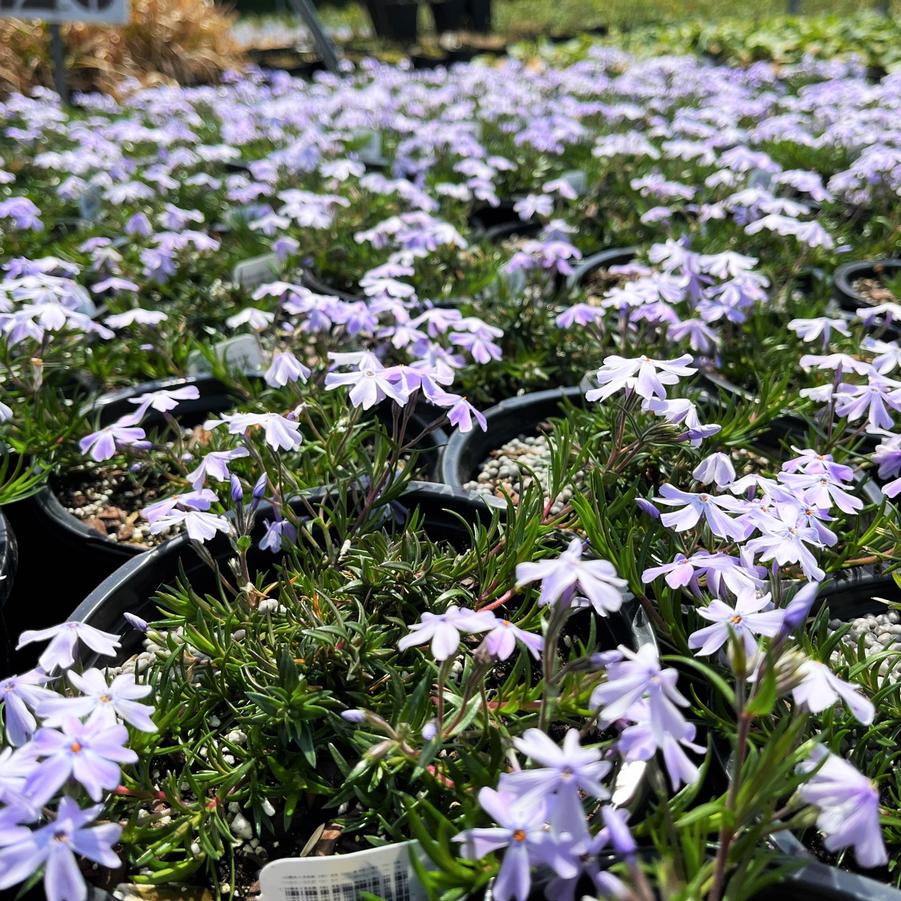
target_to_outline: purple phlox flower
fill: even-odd
[[[642,408],[664,418],[668,422],[674,425],[684,425],[685,431],[676,438],[689,441],[692,447],[698,447],[703,440],[722,430],[719,424],[701,424],[696,405],[690,400],[686,398],[677,398],[670,400],[662,400],[658,398],[650,398],[643,403]]]
[[[521,563],[516,568],[517,583],[523,585],[538,580],[542,582],[538,604],[542,606],[552,604],[558,601],[569,604],[576,592],[580,592],[600,616],[619,610],[623,600],[623,591],[629,585],[626,580],[619,578],[612,563],[605,560],[586,560],[582,558],[583,546],[581,539],[575,538],[557,559]]]
[[[795,702],[806,707],[812,713],[817,714],[832,706],[840,699],[844,701],[856,719],[864,725],[869,725],[874,720],[875,710],[873,703],[865,697],[851,684],[837,677],[825,663],[807,658],[799,667],[799,673],[802,677],[802,682],[792,689],[792,695]]]
[[[201,542],[210,540],[219,532],[228,534],[231,526],[225,516],[205,511],[174,509],[159,517],[150,525],[151,534],[158,534],[166,531],[176,526],[184,526],[190,539]]]
[[[140,325],[157,325],[168,318],[164,312],[147,310],[140,308],[134,308],[134,309],[118,314],[111,315],[104,320],[109,327],[115,329],[121,329],[132,325],[136,323]]]
[[[186,510],[198,510],[207,511],[217,499],[215,492],[206,488],[195,488],[194,490],[169,497],[156,502],[141,510],[142,517],[151,524],[178,508]]]
[[[461,633],[471,634],[492,630],[496,625],[496,617],[489,611],[475,611],[452,605],[443,614],[423,613],[419,622],[410,626],[410,632],[397,643],[400,651],[431,640],[431,652],[436,660],[443,661],[455,654],[459,645]]]
[[[711,354],[720,343],[719,337],[702,319],[690,318],[668,325],[667,334],[670,340],[674,342],[679,342],[687,339],[692,350],[704,354]]]
[[[514,739],[513,744],[517,750],[538,764],[539,768],[519,770],[501,776],[501,788],[509,788],[521,798],[535,798],[558,792],[571,792],[578,801],[578,792],[583,791],[597,799],[603,800],[609,797],[609,792],[601,781],[611,769],[611,764],[602,759],[600,750],[593,748],[583,748],[580,743],[579,730],[568,729],[561,747],[540,729],[531,728],[526,730],[522,737]]]
[[[354,370],[349,372],[330,372],[326,375],[325,388],[329,390],[348,385],[352,386],[349,396],[352,405],[367,410],[388,397],[400,406],[404,406],[409,399],[391,379],[398,374],[395,367],[385,368],[372,354],[367,354],[358,359],[347,362],[358,367]],[[344,365],[340,357],[359,355],[341,355],[330,353],[330,358],[338,365]]]
[[[234,460],[249,457],[250,451],[245,447],[239,447],[224,451],[212,451],[204,455],[199,465],[187,475],[187,479],[196,490],[201,490],[206,479],[211,478],[219,482],[229,481],[231,475],[228,464]]]
[[[151,693],[151,686],[136,684],[134,675],[129,673],[119,674],[109,684],[102,671],[96,668],[89,668],[82,675],[70,670],[67,674],[69,680],[80,693],[77,697],[56,697],[43,701],[37,711],[45,726],[56,727],[63,726],[70,717],[89,717],[89,721],[101,721],[107,726],[115,724],[120,719],[143,732],[154,732],[158,730],[150,718],[154,707],[137,702]]]
[[[708,255],[701,255],[698,262],[701,270],[721,280],[726,280],[739,277],[752,271],[758,262],[757,258],[732,251],[727,251],[716,254]]]
[[[503,331],[469,317],[461,322],[456,327],[461,328],[474,321],[479,324],[472,327],[471,331],[454,331],[449,334],[449,339],[452,344],[469,352],[475,362],[483,366],[494,360],[499,360],[502,355],[501,349],[492,339],[503,336]]]
[[[270,366],[264,374],[264,381],[271,387],[283,387],[290,382],[301,381],[306,382],[311,374],[311,370],[303,364],[289,351],[283,351],[274,353]]]
[[[451,395],[456,398],[449,408],[447,415],[449,423],[458,428],[460,432],[467,433],[473,429],[473,418],[483,431],[487,431],[487,421],[484,415],[471,404],[464,396]]]
[[[542,186],[542,191],[546,194],[556,193],[561,197],[568,200],[574,200],[579,196],[568,179],[561,177],[545,182]]]
[[[901,303],[889,302],[880,304],[867,306],[857,310],[856,315],[864,324],[868,328],[884,319],[884,324],[888,324],[901,321]]]
[[[714,624],[696,631],[689,636],[688,645],[700,656],[712,655],[728,641],[731,631],[744,645],[746,657],[751,657],[757,650],[757,635],[775,637],[782,630],[784,611],[772,608],[770,594],[760,595],[750,589],[739,594],[733,608],[720,599],[713,599],[708,606],[697,609],[698,615]]]
[[[18,825],[20,821],[38,819],[39,811],[23,793],[27,777],[35,770],[35,759],[28,746],[16,749],[8,747],[0,750],[0,804],[8,806],[0,809],[0,847],[17,837],[27,837],[31,832],[26,829],[20,829]]]
[[[647,516],[654,520],[659,520],[660,516],[660,512],[656,506],[648,500],[644,498],[638,497],[635,501],[636,506]]]
[[[507,792],[485,787],[479,791],[479,803],[497,825],[493,827],[469,829],[455,836],[453,840],[462,843],[461,854],[471,859],[479,859],[495,851],[506,848],[504,859],[494,882],[492,893],[500,901],[527,901],[531,886],[531,869],[533,865],[544,864],[552,867],[558,875],[571,878],[578,874],[578,867],[571,854],[567,855],[546,829],[546,805],[542,798],[535,801],[522,801]]]
[[[86,828],[86,824],[94,821],[101,812],[102,804],[81,810],[75,801],[68,797],[62,797],[55,818],[48,824],[8,843],[0,852],[0,889],[7,889],[27,879],[44,866],[44,885],[47,896],[52,901],[66,901],[86,898],[87,890],[75,853],[108,868],[117,868],[121,862],[113,849],[121,834],[121,827],[110,822]]]
[[[107,460],[113,457],[120,446],[134,446],[146,439],[144,428],[137,427],[132,424],[133,418],[132,414],[121,417],[118,421],[84,437],[79,442],[79,448],[83,454],[89,454],[95,461],[100,462]]]
[[[21,675],[9,677],[0,681],[0,702],[3,706],[6,737],[10,744],[15,747],[23,745],[30,739],[37,726],[36,718],[33,714],[41,703],[57,696],[55,692],[44,687],[49,678],[46,674],[37,670],[32,670]]]
[[[757,556],[764,562],[772,560],[780,567],[792,563],[799,563],[808,580],[822,581],[825,576],[824,572],[818,565],[815,557],[807,545],[820,547],[821,543],[816,530],[799,523],[801,511],[797,504],[785,503],[776,503],[773,515],[768,514],[758,518],[757,527],[761,532],[760,536],[749,541],[746,546],[749,552]]]
[[[537,216],[546,217],[550,216],[553,212],[553,198],[545,194],[529,194],[514,203],[514,210],[521,220],[525,221]]]
[[[780,634],[781,638],[789,635],[805,623],[816,599],[820,587],[818,582],[809,582],[799,589],[784,608],[783,626]]]
[[[878,789],[873,782],[847,762],[820,746],[816,746],[809,759],[799,766],[802,772],[813,773],[810,778],[799,790],[802,799],[820,810],[816,825],[825,836],[824,844],[827,850],[833,852],[853,846],[857,863],[864,868],[884,865],[888,860],[881,832],[879,817],[880,798]]]
[[[268,550],[274,553],[280,552],[283,542],[293,543],[296,539],[296,527],[285,519],[276,516],[275,521],[264,520],[265,533],[259,544],[260,550]]]
[[[898,478],[882,486],[882,493],[888,498],[893,499],[901,493],[901,478]]]
[[[128,219],[124,227],[124,231],[126,235],[136,235],[142,237],[147,237],[153,234],[153,227],[147,216],[142,212],[137,212]]]
[[[501,791],[510,791],[524,801],[534,802],[547,798],[552,829],[559,835],[567,834],[578,842],[588,841],[589,834],[580,791],[600,800],[605,800],[611,796],[601,780],[611,771],[611,763],[602,759],[600,750],[581,747],[578,730],[569,729],[565,736],[561,747],[539,729],[531,728],[513,742],[516,749],[540,766],[502,774],[500,784]]]
[[[879,373],[885,375],[897,368],[901,367],[901,345],[896,341],[887,342],[867,336],[862,340],[861,347],[870,353],[874,354],[872,365]]]
[[[569,307],[557,316],[555,320],[556,324],[559,328],[570,328],[574,325],[583,326],[602,322],[604,314],[604,309],[585,303],[577,303]]]
[[[623,718],[630,722],[621,734],[616,746],[623,759],[629,762],[650,760],[657,752],[662,752],[666,768],[674,791],[684,784],[694,784],[700,776],[699,768],[688,756],[685,749],[704,755],[705,748],[694,743],[696,731],[695,726],[683,718],[671,717],[665,729],[652,715],[648,700],[640,699],[630,706]]]
[[[677,689],[678,672],[673,668],[662,668],[656,647],[651,643],[645,643],[636,652],[621,646],[622,659],[610,662],[607,667],[607,680],[595,689],[590,700],[591,706],[601,708],[599,722],[608,725],[626,717],[629,710],[636,702],[644,698],[648,702],[651,721],[659,732],[680,735],[684,732],[684,718],[678,708],[690,704]]]
[[[129,398],[129,403],[136,405],[137,409],[132,414],[128,414],[120,418],[117,422],[126,425],[135,425],[141,421],[149,409],[164,413],[172,412],[182,400],[195,400],[199,398],[200,394],[198,387],[194,385],[189,385],[174,389],[163,389],[142,394],[133,398]]]
[[[276,314],[251,307],[247,307],[226,319],[226,325],[230,328],[234,329],[246,324],[254,331],[264,331],[274,320]]]
[[[812,342],[821,338],[824,351],[828,345],[833,330],[846,337],[850,336],[849,326],[845,320],[824,317],[809,319],[793,319],[788,324],[788,328],[799,336],[803,341]]]
[[[51,640],[39,659],[39,665],[44,672],[50,673],[58,666],[64,670],[74,663],[74,650],[79,640],[96,653],[107,656],[116,656],[120,646],[120,640],[118,636],[102,631],[85,623],[68,621],[55,626],[39,630],[26,630],[20,636],[16,650],[33,642]]]
[[[139,285],[132,280],[116,276],[111,276],[92,285],[91,292],[99,294],[109,291],[117,294],[125,292],[135,293],[140,289]],[[130,321],[126,321],[121,324],[114,324],[122,321],[123,317],[127,320],[131,313],[137,311],[128,311],[128,312],[108,317],[105,321],[112,328],[118,328],[135,321],[137,317],[131,317]],[[164,319],[166,318],[164,313],[157,313]],[[150,311],[139,311],[145,313]]]
[[[483,640],[483,646],[492,657],[498,660],[506,660],[511,656],[518,640],[535,659],[539,659],[544,647],[544,640],[542,636],[523,630],[508,620],[497,619],[496,623]]]
[[[697,582],[694,565],[683,553],[678,553],[671,562],[654,567],[650,567],[643,572],[641,577],[644,584],[649,584],[662,575],[669,586],[674,589],[687,586],[693,582]]]
[[[40,218],[40,210],[28,197],[12,197],[0,202],[0,218],[12,219],[17,230],[26,230],[39,231],[43,229],[43,224]]]
[[[299,433],[299,423],[277,413],[269,412],[265,413],[246,413],[222,414],[220,420],[209,420],[203,425],[207,431],[227,423],[229,434],[244,435],[251,428],[260,427],[264,429],[266,444],[273,450],[295,450],[302,442],[302,437]]]
[[[137,754],[125,746],[128,740],[128,732],[124,725],[98,720],[84,723],[73,716],[65,718],[61,730],[42,727],[35,734],[30,746],[36,758],[42,758],[41,762],[26,780],[25,793],[42,806],[58,791],[69,778],[73,778],[83,786],[94,801],[100,801],[104,791],[114,789],[120,782],[120,764],[137,762]]]
[[[805,502],[819,509],[828,511],[834,504],[845,513],[853,515],[864,507],[863,501],[848,493],[845,484],[837,479],[828,471],[821,472],[791,473],[783,471],[778,474],[779,481],[793,491],[801,494]]]
[[[812,369],[829,370],[840,370],[845,373],[853,372],[859,375],[866,375],[874,370],[871,364],[845,353],[836,353],[823,355],[805,354],[799,359],[799,364],[806,372]]]
[[[851,481],[854,477],[854,470],[848,465],[836,462],[832,454],[824,454],[810,448],[802,449],[792,445],[792,449],[798,456],[787,461],[782,466],[782,471],[791,473],[798,472],[810,474],[827,473],[833,481]]]
[[[874,463],[878,465],[878,475],[880,479],[887,479],[901,473],[901,434],[883,433],[883,438],[877,446],[872,458]]]
[[[654,499],[657,503],[672,507],[680,506],[684,509],[661,515],[661,522],[668,528],[681,532],[695,527],[703,516],[713,534],[722,538],[742,538],[745,534],[738,524],[723,511],[738,512],[744,511],[744,503],[730,495],[714,495],[706,493],[685,492],[667,483],[660,487],[660,496]]]
[[[272,251],[281,263],[299,251],[300,245],[298,241],[292,237],[287,235],[281,235],[272,242]]]
[[[896,412],[901,411],[901,382],[871,371],[868,376],[868,385],[859,386],[842,383],[836,395],[835,412],[837,416],[845,417],[851,421],[855,421],[866,415],[871,430],[892,429],[894,420],[893,416],[889,413],[889,409]]]
[[[586,392],[586,399],[590,401],[603,400],[620,390],[634,390],[640,397],[647,398],[656,397],[660,399],[666,399],[666,386],[676,385],[681,377],[694,374],[697,370],[688,366],[693,360],[692,356],[686,354],[673,360],[654,360],[643,355],[634,359],[628,359],[615,355],[606,357],[602,368],[598,370],[596,377],[600,387]]]
[[[130,626],[137,631],[144,633],[148,632],[149,626],[147,621],[133,613],[127,611],[123,613],[123,617]]]
[[[735,480],[736,475],[734,467],[728,455],[718,452],[708,456],[698,464],[692,473],[693,478],[702,484],[715,484],[719,489],[728,486]]]

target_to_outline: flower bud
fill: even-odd
[[[234,503],[242,503],[244,495],[243,488],[239,479],[235,474],[230,474],[231,496]]]

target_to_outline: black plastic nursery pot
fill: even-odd
[[[859,309],[874,305],[876,302],[862,294],[854,287],[854,283],[862,279],[869,279],[879,281],[901,275],[901,258],[887,258],[887,259],[851,262],[839,266],[835,271],[833,277],[833,297],[843,310],[852,313]]]
[[[436,30],[439,34],[462,30],[464,26],[464,22],[466,11],[466,0],[441,0],[441,2],[429,3]]]
[[[464,485],[477,477],[479,467],[493,451],[521,435],[536,433],[539,424],[551,417],[559,416],[566,402],[577,405],[583,404],[585,386],[576,386],[531,393],[506,399],[484,412],[488,430],[474,429],[467,433],[456,431],[450,436],[441,458],[440,481],[458,491],[465,491]],[[804,434],[808,424],[801,418],[786,414],[769,423],[759,442],[760,447],[774,449]],[[860,474],[857,480],[858,491],[868,502],[878,505],[883,499],[882,491],[872,479]],[[485,497],[484,502],[501,510],[506,509],[506,501],[496,497]],[[719,382],[707,379],[710,384],[717,386]]]
[[[117,543],[91,528],[67,510],[54,493],[51,485],[32,497],[9,508],[20,537],[21,565],[15,593],[6,608],[0,625],[6,659],[2,660],[0,672],[20,670],[34,654],[27,649],[17,656],[12,650],[22,629],[48,626],[60,621],[77,602],[124,562],[147,551],[136,544]],[[91,410],[101,425],[107,425],[136,408],[129,400],[143,393],[192,385],[199,389],[198,399],[181,401],[176,411],[177,421],[187,427],[198,425],[212,415],[233,409],[239,399],[232,390],[215,378],[204,376],[153,381],[102,395],[91,404]],[[428,433],[420,442],[420,464],[427,479],[435,475],[441,450],[447,441],[446,432],[438,428]],[[436,417],[424,406],[411,417],[407,432],[412,438],[424,431]],[[165,422],[161,414],[150,411],[144,421],[151,426],[158,426]],[[389,407],[377,413],[390,424]],[[30,602],[35,596],[43,599],[39,608]],[[48,555],[52,560],[52,571],[47,569]]]
[[[419,6],[418,2],[400,2],[389,0],[366,0],[366,5],[375,32],[378,37],[397,42],[407,44],[415,43],[418,33],[418,16]]]
[[[471,211],[468,221],[469,228],[474,238],[494,244],[513,238],[532,238],[540,232],[542,225],[537,219],[522,220],[514,209],[515,200],[503,200],[498,206],[483,205]]]
[[[8,520],[0,509],[0,616],[11,595],[16,576],[18,565],[18,551],[16,539]]]
[[[54,493],[49,485],[35,495],[7,508],[17,531],[20,544],[20,568],[15,591],[4,612],[3,631],[4,645],[7,649],[14,646],[19,632],[27,628],[37,628],[58,622],[76,602],[125,561],[142,553],[144,549],[137,545],[114,542],[92,529],[66,509]],[[236,398],[224,384],[210,377],[159,380],[108,393],[97,398],[90,407],[100,425],[107,425],[136,408],[128,400],[149,391],[195,385],[201,396],[196,400],[181,401],[177,413],[178,421],[187,426],[196,425],[212,414],[233,408]],[[152,411],[145,421],[157,426],[164,420]],[[17,660],[11,658],[4,661],[4,670]]]
[[[152,597],[162,586],[171,585],[183,577],[197,591],[213,590],[215,575],[197,553],[186,534],[181,534],[125,563],[95,587],[69,617],[70,621],[84,622],[101,629],[123,635],[123,655],[134,654],[141,642],[141,634],[134,631],[122,615],[128,611],[151,621],[157,615]],[[423,531],[434,541],[445,541],[457,548],[464,548],[469,540],[468,524],[488,523],[493,515],[488,507],[465,493],[456,491],[445,485],[412,481],[401,497],[386,507],[386,516],[392,518],[397,528],[402,529],[415,511],[421,516]],[[623,643],[634,648],[654,639],[653,633],[641,612],[633,605],[625,605],[623,615],[605,618],[602,622],[609,624],[611,647]],[[257,514],[253,533],[254,545],[249,554],[250,571],[266,570],[279,556],[257,548],[258,542],[264,533],[263,520],[270,510],[263,504]],[[203,547],[220,563],[232,554],[229,539],[220,533]],[[305,495],[313,501],[320,501],[328,495],[328,489],[320,488]],[[291,506],[302,518],[307,506],[300,500],[294,500]]]
[[[186,535],[182,534],[124,564],[94,589],[68,618],[122,636],[121,661],[143,650],[143,634],[135,630],[124,618],[125,613],[132,613],[151,621],[159,617],[153,596],[164,587],[185,579],[197,592],[214,591],[215,576],[207,564],[201,560]],[[403,530],[413,513],[419,514],[422,530],[433,540],[444,541],[461,550],[470,540],[466,524],[489,523],[492,513],[486,506],[445,486],[422,482],[411,482],[403,495],[386,508],[386,523],[393,521],[397,529]],[[617,614],[597,620],[597,635],[601,646],[612,648],[622,644],[635,649],[649,642],[656,643],[653,632],[638,605],[628,601]],[[629,764],[621,769],[613,786],[613,797],[623,804],[640,802],[645,764]],[[248,561],[252,572],[267,571],[280,557],[258,549],[258,540],[262,535],[267,509],[264,505],[257,513],[253,534],[254,542]],[[219,533],[205,548],[220,566],[232,553],[230,542]],[[586,616],[584,610],[575,615],[567,632],[578,635]],[[85,666],[95,665],[98,657],[89,651],[84,651],[82,661]],[[319,489],[306,495],[311,499],[321,500],[328,495],[328,489]],[[306,508],[299,500],[291,504],[301,517]]]
[[[784,885],[774,886],[775,894],[761,894],[761,898],[770,898],[788,901],[792,898],[854,899],[854,901],[901,901],[901,890],[878,880],[882,875],[888,876],[888,872],[878,870],[866,875],[837,868],[816,859],[797,835],[786,831],[772,835],[771,839],[776,848],[787,856],[804,859],[805,865]],[[883,575],[869,566],[843,571],[823,584],[811,613],[813,618],[825,607],[830,618],[847,621],[873,614],[885,613],[890,608],[883,602],[901,604],[901,588],[891,576]],[[798,885],[798,895],[787,894],[787,888]],[[819,894],[808,894],[814,888]]]
[[[608,248],[586,256],[566,279],[566,287],[571,290],[583,284],[591,274],[600,269],[605,269],[617,265],[626,265],[634,261],[638,253],[638,247],[625,247],[623,248]]]
[[[442,483],[457,491],[464,491],[464,484],[474,479],[480,464],[487,459],[490,453],[520,435],[532,431],[543,421],[550,417],[559,415],[564,402],[580,403],[584,393],[580,386],[531,393],[507,399],[485,411],[487,430],[474,429],[467,433],[456,431],[450,437],[442,455],[440,472]],[[506,502],[498,498],[487,497],[485,503],[499,509],[506,509]]]

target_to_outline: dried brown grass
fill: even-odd
[[[210,0],[131,0],[130,22],[123,26],[103,26],[72,22],[63,26],[70,86],[75,90],[99,90],[115,94],[119,84],[126,78],[135,78],[146,84],[173,82],[191,84],[213,81],[225,69],[240,68],[244,63],[242,50],[232,37],[233,14],[218,7]],[[37,85],[52,86],[47,29],[43,23],[0,18],[0,93],[15,91],[27,92]]]

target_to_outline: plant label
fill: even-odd
[[[278,859],[266,865],[260,873],[261,901],[341,901],[359,897],[362,892],[368,892],[388,901],[426,901],[427,895],[416,875],[410,860],[411,853],[422,854],[416,841],[409,841],[342,855]]]
[[[584,195],[587,190],[587,175],[585,170],[570,170],[562,174],[561,178],[568,183],[575,193],[580,196]]]
[[[264,367],[263,353],[257,335],[245,334],[218,343],[212,349],[212,355],[228,369],[247,374],[256,374],[262,371]],[[199,351],[192,351],[188,358],[187,367],[188,374],[193,376],[213,374],[213,368],[208,358]]]
[[[103,190],[99,185],[94,184],[89,186],[79,199],[79,214],[82,220],[89,222],[95,221],[99,216],[101,211]]]
[[[263,284],[276,280],[279,274],[280,266],[278,259],[275,254],[266,254],[260,256],[241,261],[234,266],[232,274],[232,281],[243,289],[251,291]]]

